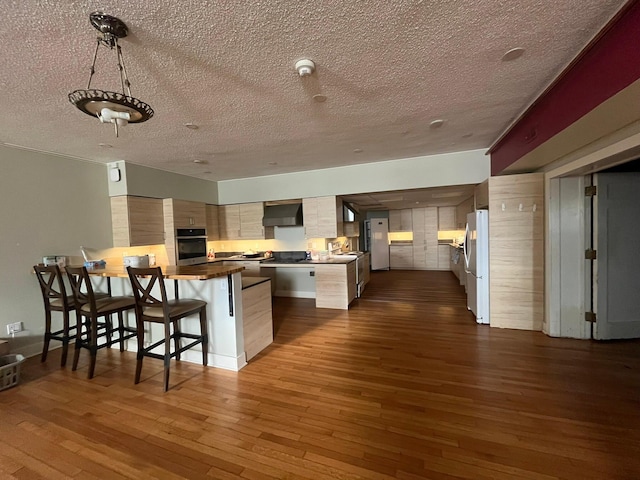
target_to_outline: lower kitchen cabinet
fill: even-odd
[[[319,264],[315,266],[316,286],[316,308],[348,309],[349,304],[356,298],[356,262],[353,261],[347,264]]]
[[[450,270],[450,251],[451,247],[447,244],[442,245],[438,245],[437,250],[438,256],[437,254],[438,265],[437,270]]]
[[[243,329],[244,349],[248,361],[273,342],[272,304],[271,291],[271,281],[267,281],[242,289]]]
[[[413,245],[397,245],[391,244],[389,249],[390,255],[390,269],[413,269]]]

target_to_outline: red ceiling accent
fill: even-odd
[[[607,27],[604,32],[556,82],[547,92],[537,99],[527,112],[490,151],[492,175],[496,175],[525,155],[566,128],[599,105],[640,78],[640,1],[632,1],[624,12]]]

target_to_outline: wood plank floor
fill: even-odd
[[[364,295],[348,311],[316,310],[312,299],[274,299],[275,342],[238,373],[183,363],[172,368],[171,391],[162,394],[162,362],[146,358],[142,384],[134,385],[135,354],[101,350],[94,379],[87,380],[86,352],[77,372],[58,367],[59,350],[53,351],[45,365],[33,357],[24,364],[21,385],[0,393],[0,478],[36,479],[40,478],[117,479],[125,478],[310,479],[640,479],[640,345],[639,341],[602,343],[550,338],[541,333],[493,329],[477,325],[465,306],[464,292],[450,272],[391,272],[374,272]]]

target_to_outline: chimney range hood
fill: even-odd
[[[285,204],[266,206],[264,211],[263,226],[276,226],[280,227],[293,226],[303,226],[302,215],[302,203],[296,203],[294,204]]]

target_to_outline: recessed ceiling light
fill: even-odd
[[[312,97],[316,102],[321,103],[325,102],[327,99],[327,97],[325,95],[321,94],[316,94]]]
[[[416,205],[421,203],[418,201],[415,202]]]
[[[192,130],[196,130],[199,129],[199,126],[193,123],[188,123],[184,124],[185,127]]]
[[[112,145],[110,144],[103,143],[99,143],[98,146],[102,148],[112,148]]]
[[[433,120],[430,124],[430,128],[435,129],[442,127],[445,121],[442,119],[435,119],[437,120]]]
[[[201,164],[208,164],[208,161],[206,160],[196,159],[192,161],[194,162],[192,163]]]
[[[518,47],[509,50],[502,56],[501,60],[504,62],[512,61],[517,59],[521,57],[525,51],[524,48]]]
[[[357,154],[359,153],[363,153],[363,149],[359,148],[357,148],[352,151]]]

